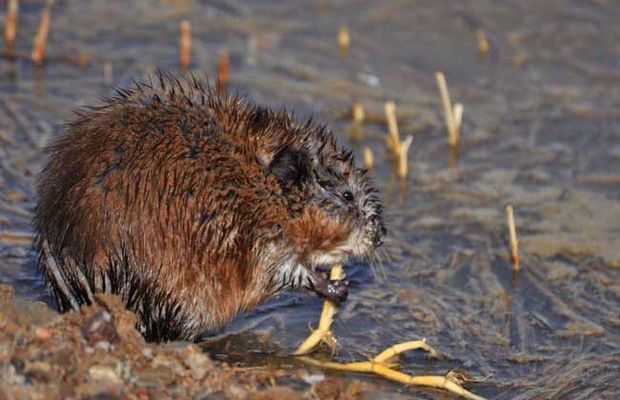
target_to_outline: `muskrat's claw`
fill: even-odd
[[[348,296],[348,281],[345,279],[341,280],[323,280],[317,285],[315,285],[314,291],[320,296],[335,303],[337,305],[346,300]]]

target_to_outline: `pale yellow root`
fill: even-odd
[[[394,345],[380,353],[380,354],[373,358],[373,361],[377,363],[384,363],[388,361],[392,358],[404,352],[420,348],[428,352],[432,356],[436,356],[436,351],[430,346],[426,343],[426,339],[419,340],[406,342]]]
[[[301,355],[306,354],[311,351],[322,342],[326,343],[335,352],[336,344],[336,340],[331,330],[331,326],[333,322],[333,316],[337,313],[338,309],[336,305],[333,302],[325,300],[318,328],[312,332],[310,336],[298,347],[294,354],[297,355]],[[334,265],[330,272],[330,280],[341,280],[343,276],[342,265]]]
[[[308,356],[303,356],[311,351],[322,342],[327,343],[334,351],[336,346],[336,340],[331,330],[333,318],[337,311],[337,307],[331,301],[325,301],[318,328],[301,344],[294,355],[300,355],[299,359],[307,363],[324,368],[343,371],[374,374],[403,384],[440,388],[468,399],[477,400],[484,400],[484,398],[476,395],[463,388],[455,377],[449,376],[412,376],[393,369],[397,364],[392,362],[393,358],[404,352],[416,349],[422,349],[428,352],[431,356],[435,356],[435,350],[427,344],[425,339],[400,343],[388,348],[370,360],[362,362],[341,363],[314,359]],[[343,275],[342,266],[336,265],[331,269],[330,279],[335,280],[342,279]]]
[[[462,387],[455,377],[443,376],[424,375],[416,376],[412,376],[393,369],[382,364],[389,362],[389,358],[397,355],[404,351],[418,348],[422,348],[433,354],[436,352],[422,340],[398,344],[389,348],[370,361],[362,362],[341,363],[314,359],[308,356],[299,357],[299,359],[307,363],[328,369],[351,372],[366,373],[377,375],[393,381],[407,385],[413,385],[440,388],[461,396],[466,399],[479,400],[485,399],[468,391]]]

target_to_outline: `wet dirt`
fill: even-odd
[[[88,104],[156,68],[178,71],[179,21],[192,20],[192,73],[215,77],[221,50],[231,54],[230,90],[245,93],[260,103],[294,110],[301,120],[310,115],[327,123],[343,143],[351,144],[360,159],[365,145],[374,152],[376,181],[383,191],[388,215],[389,239],[375,267],[356,262],[346,268],[351,281],[350,294],[333,326],[340,343],[339,361],[360,360],[397,342],[425,337],[442,354],[437,360],[420,353],[407,354],[402,360],[406,372],[444,374],[454,368],[485,381],[468,385],[471,391],[489,398],[613,398],[620,395],[620,117],[620,32],[617,28],[620,6],[614,1],[433,2],[429,1],[256,2],[163,0],[94,2],[63,1],[54,3],[46,59],[41,68],[34,68],[28,60],[44,1],[21,1],[15,59],[9,59],[0,44],[0,281],[9,298],[0,309],[3,387],[7,398],[31,398],[96,397],[103,381],[116,398],[160,396],[200,398],[203,389],[231,398],[260,397],[265,390],[321,398],[450,398],[440,391],[407,387],[353,374],[334,374],[294,363],[286,356],[308,333],[308,322],[316,325],[322,301],[302,293],[290,293],[239,317],[204,345],[155,346],[143,342],[130,330],[129,316],[112,306],[98,305],[73,315],[58,316],[42,304],[52,305],[32,254],[30,221],[35,204],[34,181],[43,159],[42,149],[74,107]],[[414,134],[406,183],[399,182],[385,144],[384,101],[395,101],[401,135]],[[464,121],[458,153],[450,154],[434,72],[444,71],[453,101],[464,104]],[[83,329],[90,319],[107,309],[115,327],[103,336],[108,345],[91,345]],[[513,273],[504,210],[507,203],[514,205],[522,269]],[[351,105],[356,100],[363,104],[367,114],[359,140],[352,140]],[[345,58],[340,57],[336,37],[342,24],[349,27],[352,42]],[[485,57],[478,54],[475,32],[485,31],[491,49]],[[200,368],[185,364],[196,357],[208,373],[197,378]],[[113,69],[111,86],[103,77],[107,62]],[[4,26],[6,2],[1,2],[0,25]],[[115,331],[121,333],[117,342],[108,338]],[[211,354],[202,359],[199,348]]]

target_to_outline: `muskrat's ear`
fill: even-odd
[[[295,149],[287,146],[276,153],[269,166],[269,171],[276,176],[281,185],[288,185],[292,184],[296,186],[300,186],[309,179],[311,163],[308,153],[302,150]]]

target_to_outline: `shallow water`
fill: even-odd
[[[470,389],[489,398],[611,398],[620,394],[620,171],[620,32],[617,28],[620,6],[614,1],[491,2],[479,0],[463,2],[397,1],[384,4],[369,1],[301,2],[172,1],[60,2],[54,6],[46,61],[42,69],[34,69],[27,59],[43,2],[21,1],[17,60],[0,59],[0,282],[13,284],[20,296],[48,301],[30,247],[30,219],[34,205],[34,178],[42,163],[42,148],[73,108],[112,92],[103,79],[103,63],[113,65],[113,85],[125,85],[156,67],[177,71],[179,20],[193,21],[193,73],[215,76],[220,51],[227,49],[231,55],[231,85],[259,102],[294,109],[301,118],[311,114],[328,123],[344,144],[350,142],[349,110],[354,99],[362,102],[373,120],[381,120],[384,101],[396,101],[401,135],[414,133],[409,177],[404,188],[396,179],[384,145],[385,123],[371,121],[363,124],[361,143],[350,143],[359,152],[366,144],[374,150],[376,181],[384,192],[389,216],[389,239],[376,274],[363,264],[350,266],[351,294],[335,322],[341,360],[362,359],[394,343],[424,337],[445,357],[432,361],[417,352],[403,357],[408,372],[443,374],[455,367],[476,377],[492,376]],[[226,332],[248,331],[267,336],[270,343],[288,352],[308,333],[307,322],[317,323],[322,301],[300,293],[284,296],[233,322]],[[444,71],[453,99],[465,106],[461,148],[455,157],[450,156],[433,72]],[[513,203],[520,243],[521,272],[512,273],[503,207]],[[444,393],[385,384],[386,395],[444,399]],[[341,24],[349,25],[352,44],[345,59],[340,59],[335,37]],[[484,29],[491,45],[487,57],[478,56],[475,30]]]

